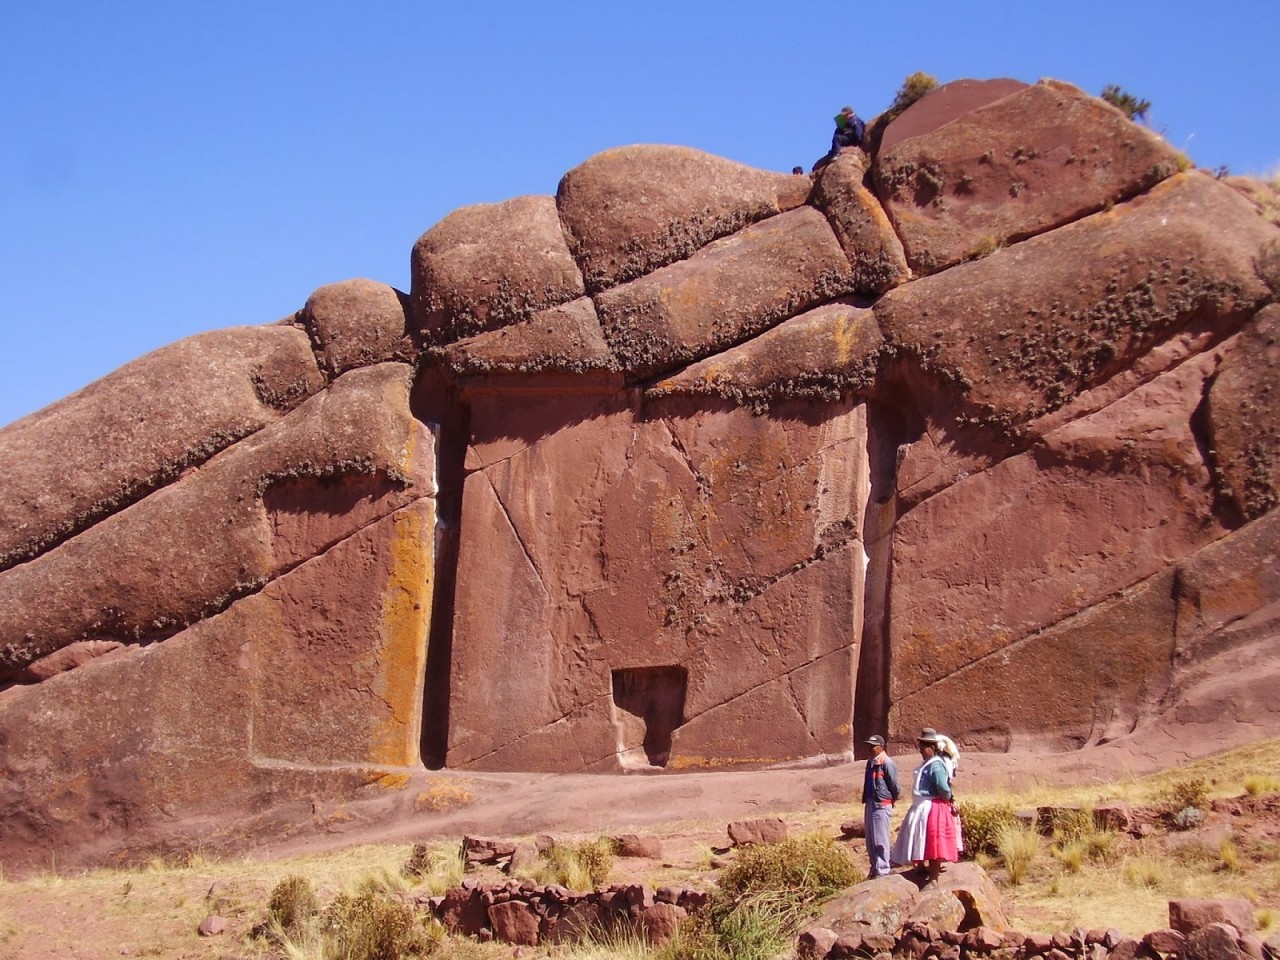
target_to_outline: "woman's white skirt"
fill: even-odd
[[[926,796],[913,796],[913,802],[901,826],[890,855],[893,864],[906,865],[925,859],[926,836],[932,799]]]

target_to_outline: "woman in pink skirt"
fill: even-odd
[[[893,862],[901,864],[912,863],[919,867],[927,864],[928,879],[925,888],[935,885],[940,875],[942,863],[958,861],[958,839],[950,785],[950,770],[938,752],[938,734],[931,728],[924,728],[917,741],[923,760],[915,772],[911,807],[901,827],[891,855]]]

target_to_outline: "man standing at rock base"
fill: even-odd
[[[890,848],[890,819],[893,806],[899,795],[899,787],[896,763],[885,752],[885,738],[874,734],[866,741],[872,748],[872,755],[866,762],[862,800],[864,807],[865,836],[870,867],[869,878],[884,876],[890,872],[889,852]]]

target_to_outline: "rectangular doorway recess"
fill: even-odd
[[[617,735],[619,761],[624,769],[648,769],[665,767],[669,759],[674,731],[684,723],[684,708],[687,683],[687,669],[678,665],[613,670],[612,675],[613,717]]]

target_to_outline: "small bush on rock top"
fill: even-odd
[[[997,855],[997,834],[1002,826],[1017,824],[1016,814],[1010,805],[1001,803],[987,804],[959,801],[956,805],[961,819],[965,848],[965,857],[971,860],[980,854]]]
[[[886,114],[891,118],[896,117],[926,94],[939,86],[938,80],[933,76],[920,70],[911,74],[905,78]]]
[[[1274,295],[1280,296],[1280,241],[1273,241],[1263,249],[1255,261],[1255,270],[1258,276],[1271,290]]]
[[[1119,86],[1114,84],[1105,86],[1099,97],[1124,112],[1130,120],[1145,122],[1147,113],[1151,108],[1152,104],[1149,100],[1139,99]]]

